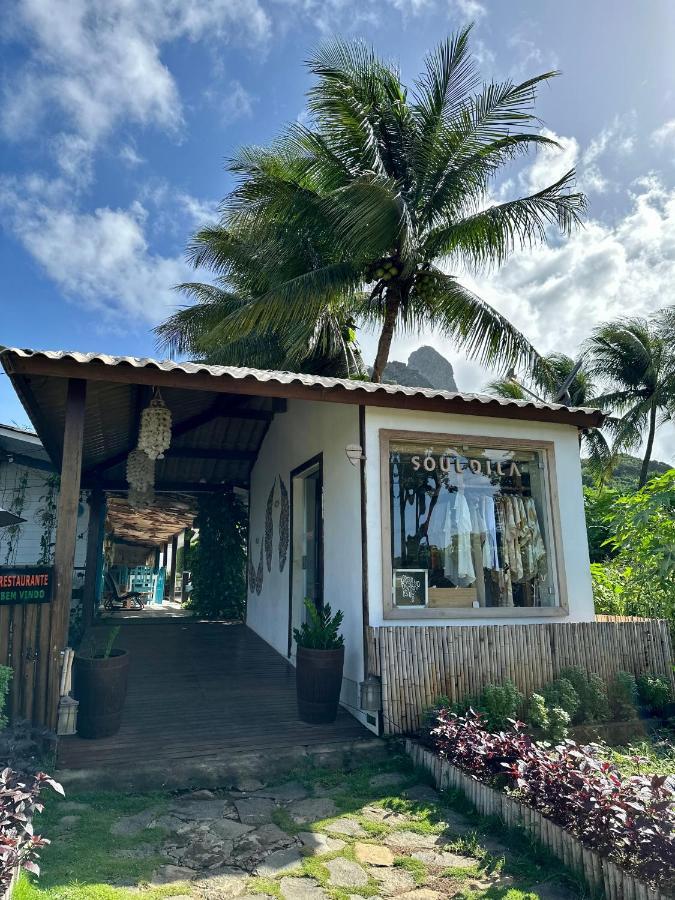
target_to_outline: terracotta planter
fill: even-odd
[[[111,736],[119,730],[122,713],[126,697],[129,662],[129,653],[125,650],[113,650],[108,658],[96,658],[76,657],[74,669],[75,676],[74,685],[75,698],[79,701],[78,726],[77,731],[81,738],[93,739]]]
[[[336,719],[341,689],[344,660],[344,647],[329,650],[298,647],[296,661],[296,688],[299,718],[303,721],[312,724],[322,724],[332,722]]]

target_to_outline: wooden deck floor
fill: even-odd
[[[60,769],[79,769],[169,764],[173,761],[202,760],[228,753],[260,751],[352,741],[375,737],[342,708],[334,724],[315,726],[304,724],[297,717],[294,668],[260,638],[244,625],[206,622],[188,623],[180,621],[143,623],[138,621],[122,624],[116,645],[131,651],[131,663],[128,693],[121,730],[111,738],[89,741],[76,737],[61,738],[57,762]]]

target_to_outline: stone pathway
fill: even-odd
[[[443,806],[436,791],[409,773],[387,772],[359,779],[358,771],[351,781],[290,781],[274,787],[251,781],[224,792],[200,791],[176,797],[168,811],[146,810],[113,822],[110,835],[135,836],[138,855],[153,846],[143,840],[145,830],[161,828],[166,833],[160,851],[166,862],[155,870],[149,886],[176,886],[166,894],[180,900],[227,900],[231,898],[291,900],[362,900],[366,898],[400,898],[404,900],[433,900],[444,897],[476,896],[516,886],[513,877],[503,873],[499,858],[510,851],[491,838],[489,859],[483,846],[476,843],[473,824],[459,812]],[[561,900],[575,896],[543,883],[530,897]]]

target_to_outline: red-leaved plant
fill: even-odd
[[[33,819],[36,812],[42,812],[43,807],[38,798],[43,787],[47,785],[64,796],[63,786],[45,774],[25,775],[6,767],[0,774],[0,895],[4,895],[11,883],[15,871],[21,867],[39,876],[39,868],[37,861],[39,848],[48,844],[48,840],[34,834]]]
[[[512,721],[508,730],[498,733],[488,732],[481,716],[471,711],[461,718],[448,711],[441,711],[431,736],[440,755],[477,779],[506,787],[519,799],[572,833],[583,843],[627,869],[667,890],[675,890],[675,778],[658,775],[623,776],[611,763],[594,758],[591,747],[582,747],[567,739],[555,747],[535,742],[525,731],[524,723]]]

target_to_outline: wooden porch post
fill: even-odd
[[[87,538],[86,565],[83,598],[83,625],[85,629],[90,626],[93,620],[96,606],[99,570],[99,560],[102,550],[102,543],[104,528],[105,495],[102,489],[97,487],[92,490],[89,499],[89,520]]]
[[[54,555],[55,588],[51,606],[51,619],[49,657],[49,680],[47,698],[46,723],[51,730],[56,728],[61,662],[61,652],[67,645],[77,527],[85,415],[86,381],[81,379],[68,379],[64,439],[59,496],[57,510],[57,528]]]

